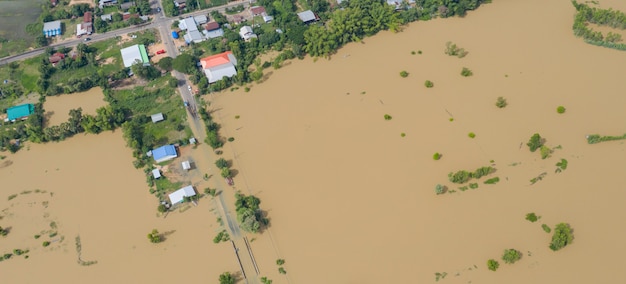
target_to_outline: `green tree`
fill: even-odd
[[[219,277],[219,283],[222,284],[233,284],[236,282],[236,278],[228,272],[223,272]]]
[[[510,264],[514,263],[520,259],[521,259],[522,255],[521,252],[518,251],[514,249],[508,249],[503,252],[502,260],[506,263]]]
[[[554,232],[550,246],[550,250],[557,251],[572,243],[573,239],[573,233],[571,228],[569,224],[563,223],[558,223],[554,228]]]
[[[534,152],[542,146],[545,142],[545,140],[537,133],[536,133],[532,135],[527,144],[531,152]]]
[[[494,271],[496,271],[499,267],[499,262],[493,259],[489,259],[487,262],[487,266],[489,270]]]
[[[194,69],[196,68],[196,64],[195,59],[190,55],[185,53],[178,56],[174,59],[173,58],[172,65],[173,69],[179,72],[187,74],[193,74]]]
[[[169,71],[172,70],[173,64],[173,58],[169,57],[163,57],[162,60],[161,58],[157,64],[159,68]]]
[[[437,184],[435,188],[435,191],[437,195],[439,195],[445,193],[446,189],[445,186],[441,185],[442,184]]]
[[[178,85],[178,79],[173,77],[168,80],[168,86],[172,88],[176,88]]]
[[[223,158],[218,158],[220,159],[216,160],[215,164],[218,168],[223,169],[223,168],[227,168],[229,167],[229,163]]]
[[[526,213],[526,217],[525,219],[531,222],[536,222],[540,217],[538,216],[534,213],[528,213],[527,215]]]
[[[227,178],[231,177],[231,173],[229,168],[227,167],[223,167],[225,168],[221,168],[221,176],[225,178]]]
[[[150,241],[150,242],[155,243],[159,243],[162,241],[162,237],[159,233],[157,229],[153,229],[147,236]]]
[[[496,102],[495,104],[498,108],[502,108],[506,107],[508,103],[507,103],[506,99],[505,99],[502,97],[498,97]]]

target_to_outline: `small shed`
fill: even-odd
[[[182,168],[185,170],[190,170],[191,168],[191,164],[189,160],[185,160],[187,161],[183,161],[182,164]]]
[[[189,143],[193,145],[196,144],[197,140],[196,142],[196,139],[193,137],[189,139]]]
[[[164,117],[162,113],[159,113],[151,115],[151,119],[153,123],[160,122],[158,121],[163,121],[164,119]]]
[[[197,195],[192,185],[189,185],[174,192],[168,195],[172,205],[183,202],[184,198],[185,197],[189,197]]]
[[[161,177],[161,174],[159,170],[158,169],[154,169],[153,171],[152,169],[152,174],[155,180],[156,179],[157,179]]]

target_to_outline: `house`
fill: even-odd
[[[157,179],[161,177],[161,174],[159,170],[158,169],[154,169],[153,171],[152,169],[152,174],[155,180],[156,179]]]
[[[127,69],[136,63],[140,63],[146,66],[150,65],[149,60],[146,49],[144,45],[134,45],[126,48],[121,49],[121,53],[124,65]]]
[[[121,10],[126,11],[132,7],[135,6],[135,2],[133,1],[129,1],[131,2],[122,3],[120,6]]]
[[[85,11],[83,18],[83,22],[87,23],[91,23],[93,21],[93,17],[92,12],[88,11],[86,13]]]
[[[237,65],[237,61],[231,51],[226,51],[226,52],[214,55],[201,59],[200,62],[203,70],[205,74],[208,79],[209,83],[213,83],[220,80],[224,77],[234,77],[237,73],[235,66]]]
[[[139,15],[135,13],[136,14],[131,14],[128,12],[126,12],[122,14],[123,18],[124,22],[125,21],[131,18],[139,18]]]
[[[197,30],[192,30],[194,31],[189,31],[182,37],[184,38],[186,43],[188,44],[193,42],[194,43],[199,43],[205,40],[205,38],[201,32]]]
[[[198,31],[197,25],[193,17],[189,17],[179,21],[179,27],[181,30],[194,31]]]
[[[262,16],[264,22],[267,23],[268,23],[274,20],[273,16],[265,15]]]
[[[204,34],[206,38],[210,39],[213,38],[222,37],[224,33],[223,29],[221,28],[220,27],[219,23],[213,21],[206,24],[204,31],[203,29],[203,34]]]
[[[183,170],[190,170],[191,168],[191,164],[189,160],[185,161],[184,161],[181,163]]]
[[[164,162],[175,158],[178,156],[177,153],[176,149],[174,145],[166,145],[158,148],[154,149],[151,151],[153,159],[158,163]]]
[[[7,109],[6,111],[7,113],[7,117],[9,121],[14,121],[20,119],[26,119],[29,115],[33,113],[35,108],[33,104],[24,104],[16,106]]]
[[[106,6],[110,6],[115,5],[117,4],[117,0],[99,0],[99,8],[101,9]]]
[[[194,186],[189,185],[189,186],[184,187],[170,194],[169,193],[169,198],[172,205],[179,203],[181,203],[184,201],[184,197],[191,197],[196,195],[196,193],[193,187]]]
[[[164,119],[164,117],[162,113],[159,113],[151,115],[151,119],[153,123],[160,122],[158,121],[163,121]]]
[[[204,24],[208,22],[208,19],[206,15],[197,15],[199,16],[194,16],[193,18],[197,25],[201,25]]]
[[[266,11],[264,7],[260,6],[255,6],[250,8],[250,13],[252,17],[257,16],[259,16],[266,15]]]
[[[50,56],[49,59],[50,63],[54,66],[57,63],[65,58],[65,55],[63,53],[57,52]]]
[[[104,14],[100,16],[103,22],[104,21],[112,21],[112,14]]]
[[[315,13],[310,10],[306,10],[308,11],[301,12],[297,14],[300,20],[304,22],[305,24],[309,24],[318,21],[320,18]]]
[[[93,25],[90,21],[89,23],[83,22],[84,23],[77,24],[76,34],[78,38],[79,37],[86,34],[92,34],[93,30]]]
[[[180,9],[184,9],[186,6],[186,0],[175,0],[174,3],[175,7],[179,8]]]
[[[46,37],[51,37],[59,35],[63,34],[62,33],[61,26],[61,22],[62,21],[58,20],[56,21],[48,22],[44,22],[43,33]]]
[[[240,32],[239,33],[242,38],[246,41],[248,41],[253,38],[257,38],[257,35],[255,34],[250,26],[244,26],[240,28]]]

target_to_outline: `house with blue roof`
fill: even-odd
[[[29,115],[33,113],[35,108],[33,104],[24,104],[16,106],[7,109],[7,117],[9,121],[14,121],[20,119],[26,119]]]
[[[43,32],[44,36],[49,37],[53,37],[59,35],[63,34],[62,33],[61,21],[59,20],[55,20],[57,21],[45,22],[44,21]]]
[[[175,146],[170,144],[171,145],[168,145],[162,146],[153,150],[152,151],[152,156],[154,160],[158,163],[164,162],[173,159],[177,157],[177,152]]]

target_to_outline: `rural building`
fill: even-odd
[[[182,30],[193,31],[195,30],[196,31],[198,30],[197,25],[193,17],[189,17],[179,21],[179,28]]]
[[[274,20],[273,16],[265,15],[262,16],[264,22],[267,23],[268,23]]]
[[[154,149],[151,151],[153,159],[158,163],[164,162],[173,159],[177,157],[177,153],[176,149],[174,145],[166,145],[158,148]]]
[[[255,34],[250,26],[244,26],[240,28],[240,32],[239,33],[242,38],[246,41],[248,41],[253,38],[257,38],[257,35]]]
[[[220,80],[224,77],[234,77],[237,73],[235,66],[237,65],[237,61],[235,57],[230,50],[226,52],[214,55],[204,58],[200,60],[201,65],[205,74],[208,79],[209,83],[213,83]]]
[[[150,65],[149,60],[146,49],[144,45],[134,45],[126,48],[121,49],[121,53],[124,65],[127,69],[136,63],[140,63],[146,66]]]
[[[7,117],[9,121],[14,121],[20,119],[25,119],[31,114],[34,112],[34,105],[32,104],[24,104],[16,106],[7,109]]]
[[[203,34],[205,35],[205,37],[210,39],[213,38],[222,37],[224,33],[223,29],[222,29],[218,23],[213,21],[206,24]]]
[[[128,12],[126,12],[122,14],[123,20],[125,21],[130,19],[131,18],[139,18],[139,15],[135,13],[136,14],[131,14]]]
[[[133,1],[129,2],[123,3],[120,5],[121,10],[126,11],[132,7],[135,6],[135,2]]]
[[[301,12],[297,14],[300,20],[302,20],[305,24],[309,24],[317,21],[320,19],[317,15],[310,10],[306,10],[308,11]]]
[[[65,58],[65,55],[63,53],[57,52],[55,53],[49,57],[49,61],[53,66],[57,63]]]
[[[91,23],[93,21],[92,12],[87,11],[87,12],[84,13],[83,22],[87,23]]]
[[[86,34],[92,34],[93,30],[93,24],[90,22],[82,22],[84,23],[77,24],[76,34],[78,38],[79,37]]]
[[[189,170],[191,169],[191,165],[190,161],[186,160],[188,161],[183,161],[182,164],[182,168],[185,170]]]
[[[112,21],[112,14],[104,14],[100,16],[103,21]]]
[[[184,9],[186,6],[186,0],[175,0],[174,3],[175,7],[179,8],[180,9]]]
[[[250,8],[250,13],[252,17],[257,16],[261,16],[266,14],[266,11],[264,7],[260,6],[255,6]]]
[[[189,31],[182,37],[184,38],[186,43],[188,43],[188,44],[192,42],[195,43],[199,43],[205,40],[206,39],[201,32],[196,29],[197,30]]]
[[[164,117],[162,113],[159,113],[151,115],[151,119],[153,123],[160,122],[158,121],[163,121],[164,119]]]
[[[154,169],[153,171],[152,169],[152,174],[155,180],[156,179],[157,179],[161,177],[161,174],[159,170],[158,169]]]
[[[172,205],[179,203],[181,203],[184,201],[184,197],[191,197],[196,195],[196,193],[193,187],[194,186],[189,185],[189,186],[184,187],[170,194],[169,193],[169,198]]]
[[[99,8],[101,8],[101,9],[106,6],[110,6],[118,4],[116,0],[99,0]]]
[[[206,15],[198,15],[193,17],[194,20],[197,25],[201,25],[207,23],[208,21],[208,19]]]
[[[51,37],[55,36],[60,35],[62,34],[61,23],[60,19],[56,21],[48,22],[44,22],[43,33],[46,37]]]

